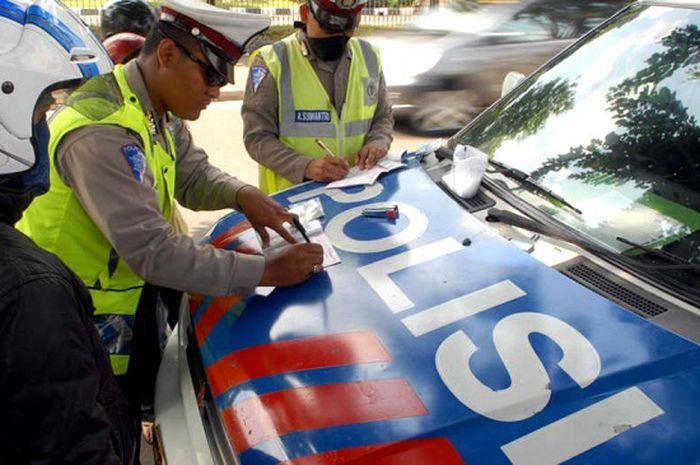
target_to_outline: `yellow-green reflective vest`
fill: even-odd
[[[161,211],[166,218],[171,216],[175,186],[175,158],[153,140],[147,115],[143,112],[137,97],[129,87],[122,67],[118,66],[113,70],[123,98],[123,104],[114,112],[98,120],[88,118],[71,107],[64,107],[55,114],[50,123],[51,136],[49,145],[51,186],[49,192],[37,198],[26,211],[18,227],[42,247],[56,254],[79,276],[89,289],[95,306],[95,324],[108,351],[114,374],[123,374],[127,371],[131,347],[134,319],[144,283],[117,254],[111,244],[85,212],[75,194],[59,177],[55,168],[55,156],[57,147],[64,136],[80,127],[97,124],[109,124],[121,126],[139,135],[143,145],[147,164],[154,176],[154,187],[158,193]],[[80,103],[97,109],[106,103],[97,96],[90,101]],[[165,131],[169,147],[174,147],[170,133]],[[121,149],[115,146],[112,151]]]
[[[324,157],[324,151],[315,143],[315,139],[320,139],[337,155],[348,157],[349,163],[354,163],[352,156],[362,148],[372,124],[377,105],[379,78],[381,67],[378,51],[366,41],[352,37],[348,43],[352,56],[344,105],[339,117],[327,93],[308,60],[302,53],[301,46],[294,34],[276,43],[260,48],[260,53],[276,82],[278,97],[279,138],[282,143],[300,153],[315,159]],[[272,193],[294,185],[290,181],[264,166],[259,164],[259,186],[265,193]]]

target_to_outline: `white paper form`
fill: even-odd
[[[361,169],[356,166],[350,169],[348,174],[343,179],[329,183],[326,187],[329,188],[337,188],[361,185],[369,185],[374,183],[380,175],[398,168],[404,167],[405,165],[399,161],[392,159],[393,158],[388,156],[381,159],[374,167],[367,169]]]
[[[324,253],[322,265],[324,269],[341,262],[341,260],[330,240],[324,232],[318,220],[309,223],[317,223],[317,225],[307,223],[303,224],[310,242],[321,244]],[[267,229],[270,236],[270,245],[262,250],[265,256],[265,254],[289,244],[289,243],[273,230]],[[261,296],[267,296],[276,288],[272,286],[259,286],[255,288],[255,293]],[[306,241],[301,234],[294,226],[287,228],[290,233],[298,242],[302,243]]]

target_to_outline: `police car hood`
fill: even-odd
[[[355,463],[408,464],[690,463],[697,461],[700,367],[698,346],[637,316],[575,282],[507,242],[452,201],[419,169],[407,169],[380,177],[380,183],[363,188],[327,190],[318,184],[304,184],[275,196],[283,205],[318,197],[324,208],[323,228],[343,261],[295,287],[275,289],[271,294],[214,298],[192,296],[191,314],[208,381],[226,437],[242,464],[286,464]],[[255,253],[258,248],[256,236],[238,213],[224,217],[210,233],[210,240],[218,246]],[[362,217],[363,207],[398,204],[400,216],[397,221]]]

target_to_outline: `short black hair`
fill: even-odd
[[[157,20],[157,16],[155,10],[147,3],[143,0],[111,0],[100,10],[100,29],[103,40],[113,35],[124,32],[131,32],[145,37],[150,31]]]

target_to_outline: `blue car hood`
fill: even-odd
[[[698,463],[700,368],[699,347],[633,314],[539,262],[496,234],[448,198],[418,167],[384,175],[376,185],[339,191],[309,182],[275,196],[283,205],[317,197],[324,207],[323,227],[343,261],[294,288],[277,288],[267,297],[254,294],[219,298],[191,296],[191,314],[207,377],[227,438],[242,464],[380,463],[385,464],[543,464]],[[256,236],[240,214],[225,216],[209,234],[214,245],[251,253],[260,252]],[[386,203],[399,205],[400,216],[396,221],[361,216],[362,207]]]

